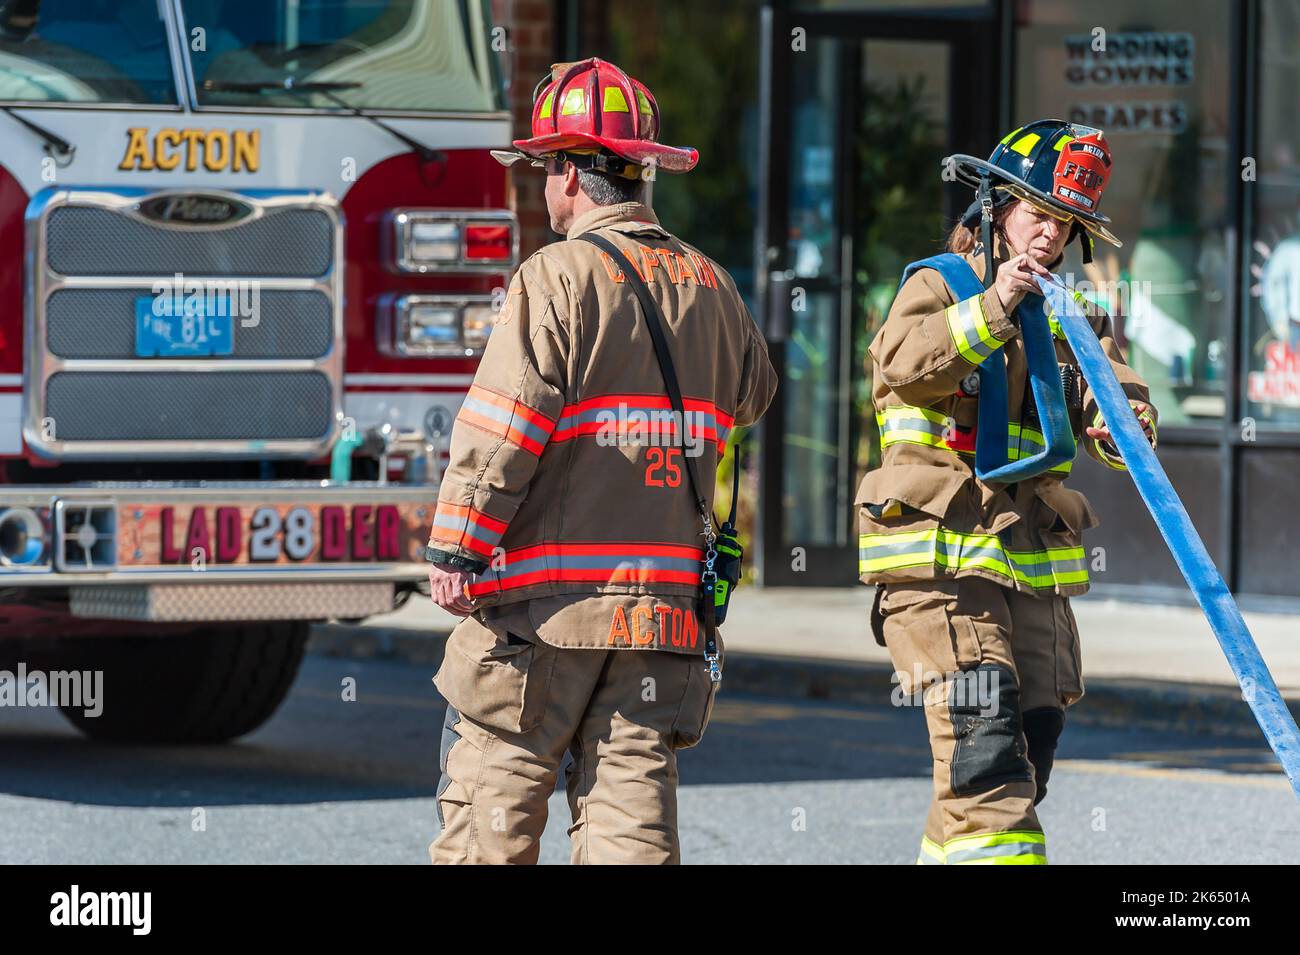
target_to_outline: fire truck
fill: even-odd
[[[0,635],[59,650],[64,666],[102,671],[104,701],[98,717],[68,706],[63,713],[92,739],[208,743],[242,736],[267,720],[292,686],[312,621],[355,621],[394,610],[428,578],[423,557],[449,434],[518,256],[516,219],[507,207],[506,172],[488,153],[510,140],[500,36],[485,0],[0,0]]]

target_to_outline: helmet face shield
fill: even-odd
[[[555,152],[532,155],[516,150],[489,150],[490,154],[503,165],[509,166],[522,162],[532,168],[546,170],[549,176],[553,164],[557,159],[562,163],[570,160],[571,156],[563,152]]]
[[[1028,191],[1013,184],[1001,184],[995,187],[995,191],[1002,191],[1033,206],[1038,211],[1055,219],[1068,227],[1081,226],[1092,235],[1118,247],[1122,247],[1122,242],[1103,226],[1060,208],[1032,195]]]
[[[538,165],[539,163],[529,156],[516,150],[493,149],[489,151],[491,156],[503,165],[508,167],[520,161],[525,161],[532,165]]]
[[[589,149],[585,150],[559,150],[534,154],[525,153],[520,150],[490,150],[491,155],[504,165],[509,166],[522,161],[534,168],[545,169],[549,176],[554,163],[571,163],[580,171],[594,171],[607,175],[631,179],[644,178],[644,167],[653,166],[653,162],[649,161],[643,165],[634,163],[605,151]]]

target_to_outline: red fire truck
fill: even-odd
[[[62,649],[67,666],[103,670],[103,712],[94,719],[69,706],[64,714],[92,738],[215,742],[247,733],[271,716],[294,680],[311,620],[357,620],[392,610],[418,590],[446,440],[517,258],[517,224],[507,205],[505,171],[488,153],[510,140],[498,30],[485,0],[0,0],[0,634]]]

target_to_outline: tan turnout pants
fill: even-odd
[[[1045,864],[1045,840],[1034,807],[1043,798],[1066,708],[1083,696],[1078,629],[1067,597],[1026,595],[978,577],[882,584],[873,613],[873,630],[889,650],[899,684],[895,700],[907,700],[921,690],[934,764],[934,792],[918,862],[928,864]]]
[[[677,750],[696,744],[704,733],[716,692],[701,657],[659,650],[557,648],[543,643],[516,614],[507,625],[467,617],[453,632],[435,683],[449,703],[444,727],[437,804],[442,830],[429,849],[434,863],[536,863],[551,795],[566,751],[574,756],[565,781],[570,810],[573,863],[679,863],[676,805]]]

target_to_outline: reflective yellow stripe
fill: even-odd
[[[1054,337],[1060,340],[1065,340],[1065,334],[1056,315],[1049,307],[1045,307],[1049,321],[1049,326]],[[1079,305],[1081,309],[1085,310],[1093,305],[1083,293],[1075,289],[1071,289],[1070,294]]]
[[[882,451],[895,444],[906,443],[932,447],[947,451],[955,451],[946,441],[956,427],[954,419],[936,410],[917,406],[895,405],[886,408],[876,414]],[[1029,457],[1042,451],[1045,446],[1045,438],[1041,431],[1011,422],[1008,426],[1008,460],[1014,461]],[[1066,461],[1050,469],[1052,473],[1069,474],[1072,469],[1072,461]],[[973,452],[957,449],[954,453],[969,454]]]
[[[1152,438],[1152,446],[1156,447],[1158,443],[1158,432],[1156,420],[1149,409],[1141,411],[1137,416],[1141,422],[1145,422],[1150,427]]]
[[[1047,863],[1044,833],[1040,831],[1021,830],[959,837],[946,842],[943,847],[946,864],[1042,865]]]
[[[915,406],[891,406],[876,414],[882,450],[896,443],[910,443],[934,447],[944,450],[951,450],[945,439],[955,425],[953,418],[931,409]]]
[[[1008,144],[1024,127],[1018,127],[1006,135],[1000,142],[1003,145]]]
[[[977,295],[948,307],[944,312],[950,333],[958,351],[971,365],[979,365],[1006,342],[991,334],[983,307],[982,295]]]
[[[945,863],[944,849],[927,837],[923,837],[920,853],[917,860],[917,865],[932,865],[937,864],[941,865]]]
[[[644,92],[639,89],[635,90],[638,103],[639,111],[646,116],[653,116],[653,111],[649,101]]]
[[[626,98],[621,89],[615,86],[605,87],[603,98],[603,105],[602,107],[604,112],[629,112],[630,110]]]
[[[1126,471],[1127,467],[1120,456],[1110,454],[1105,450],[1100,440],[1091,439],[1098,458],[1109,467],[1116,470]],[[1105,426],[1102,412],[1098,409],[1094,416],[1092,427],[1101,428]]]
[[[1010,583],[1018,582],[1036,590],[1051,590],[1058,586],[1087,583],[1089,578],[1084,547],[1053,547],[1029,551],[1008,550],[996,535],[967,534],[940,527],[919,531],[861,534],[859,540],[859,573],[882,573],[902,569],[928,566],[955,573],[975,569],[988,571],[1004,578]]]
[[[1127,470],[1127,466],[1119,456],[1113,456],[1103,448],[1101,442],[1093,439],[1093,443],[1099,458],[1112,469],[1119,470]],[[1152,437],[1152,447],[1156,446],[1158,436],[1156,421],[1150,410],[1146,409],[1136,415],[1139,420],[1150,426]],[[1094,416],[1092,427],[1100,428],[1105,427],[1104,418],[1099,408]],[[1136,403],[1130,400],[1131,407]]]
[[[1008,423],[1008,461],[1014,461],[1031,457],[1046,449],[1046,439],[1041,431],[1014,423]],[[1070,474],[1073,461],[1065,461],[1049,469],[1049,473]]]
[[[543,102],[539,116],[539,118],[550,118],[552,115],[552,110],[554,98],[554,90],[548,92]]]
[[[1041,137],[1038,133],[1029,133],[1012,144],[1010,148],[1014,151],[1028,157],[1034,146],[1038,143]]]
[[[859,540],[860,573],[874,573],[920,566],[930,566],[935,564],[937,529],[887,534],[861,534]]]
[[[1073,141],[1074,137],[1067,134],[1064,134],[1057,139],[1052,148],[1059,153],[1067,143]]]
[[[580,88],[573,88],[568,90],[564,98],[561,108],[561,115],[568,115],[581,114],[585,113],[587,109],[584,90]]]

